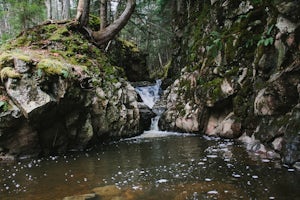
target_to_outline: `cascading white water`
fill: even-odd
[[[152,138],[155,137],[165,137],[173,135],[178,136],[180,136],[185,135],[181,133],[171,132],[160,131],[158,125],[159,120],[161,116],[164,111],[164,108],[162,108],[154,106],[156,102],[160,99],[160,92],[161,80],[157,80],[155,85],[148,86],[142,87],[136,87],[135,89],[136,91],[140,96],[143,101],[156,115],[151,121],[151,126],[149,131],[145,131],[142,135],[131,138],[130,139]]]
[[[145,104],[146,105],[151,109],[152,109],[155,103],[160,97],[159,93],[161,84],[161,80],[157,80],[155,85],[148,86],[142,87],[136,87],[135,89],[139,94]]]
[[[160,92],[161,80],[157,80],[155,85],[153,85],[142,87],[136,87],[135,89],[136,91],[140,96],[143,101],[156,115],[155,117],[151,119],[151,126],[149,131],[143,131],[145,132],[141,135],[134,137],[126,139],[129,140],[136,139],[151,138],[161,137],[176,136],[182,136],[187,134],[185,133],[181,133],[164,131],[160,131],[158,126],[158,122],[161,116],[165,109],[165,108],[154,106],[156,102],[160,99]]]
[[[160,92],[161,80],[157,80],[155,85],[153,85],[142,87],[138,87],[134,89],[139,93],[139,94],[144,103],[156,114],[156,117],[153,118],[152,117],[150,130],[153,131],[159,131],[158,122],[163,111],[163,109],[159,108],[153,108],[153,107],[157,100],[159,100],[160,96]]]
[[[163,113],[164,109],[159,108],[151,110],[157,115],[155,117],[151,119],[151,125],[150,130],[157,131],[159,131],[159,128],[158,123],[162,113]]]

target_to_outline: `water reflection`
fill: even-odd
[[[208,140],[199,136],[173,135],[167,137],[153,138],[136,138],[104,145],[88,152],[74,152],[58,157],[29,160],[8,164],[1,164],[0,177],[0,199],[61,199],[66,196],[88,193],[95,187],[113,185],[123,190],[123,199],[130,194],[132,199],[252,199],[297,199],[300,195],[300,174],[296,171],[291,172],[284,168],[278,168],[278,161],[251,159],[242,147],[235,144],[230,140]]]

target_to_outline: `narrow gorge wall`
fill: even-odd
[[[180,30],[182,34],[177,39],[178,45],[183,44],[181,53],[175,54],[174,62],[178,56],[185,56],[187,61],[178,67],[178,62],[172,67],[182,68],[180,77],[165,90],[163,101],[167,110],[160,121],[160,127],[164,130],[173,130],[185,132],[202,133],[212,136],[219,136],[227,138],[239,138],[248,144],[247,148],[252,151],[260,153],[267,157],[277,157],[281,155],[285,163],[291,165],[296,163],[300,158],[299,96],[300,92],[300,26],[300,1],[239,1],[224,0],[220,1],[210,1],[198,3],[189,10],[190,16],[185,16],[189,21]]]

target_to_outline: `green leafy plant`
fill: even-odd
[[[271,32],[274,26],[273,24],[272,26],[268,28],[266,35],[267,36],[262,35],[264,36],[261,36],[260,40],[258,41],[257,46],[263,45],[265,46],[272,45],[274,43],[274,39],[271,35]]]
[[[257,46],[264,45],[265,46],[272,45],[274,41],[274,38],[272,37],[268,37],[266,38],[262,36],[260,40],[258,41]]]
[[[1,110],[5,112],[8,110],[9,106],[8,102],[3,98],[0,97],[0,112]]]
[[[214,57],[216,57],[218,55],[218,51],[219,51],[223,48],[221,35],[220,33],[216,31],[212,31],[210,35],[212,39],[212,41],[211,45],[207,46],[207,50],[209,54],[210,54]]]

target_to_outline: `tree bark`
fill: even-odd
[[[80,27],[82,27],[87,26],[89,19],[89,15],[90,7],[89,9],[90,4],[90,0],[79,0],[78,2],[76,18],[76,21],[79,21]]]
[[[126,8],[125,9],[121,15],[120,17],[107,27],[102,30],[91,33],[94,39],[99,45],[103,44],[107,42],[116,36],[122,28],[126,25],[129,20],[131,16],[134,11],[136,3],[135,0],[127,0]]]
[[[45,3],[47,11],[47,19],[51,19],[49,20],[53,19],[52,12],[52,4],[51,0],[45,0]]]
[[[63,0],[62,3],[62,19],[67,20],[65,19],[70,19],[70,0]]]
[[[105,28],[107,25],[107,0],[101,0],[100,3],[100,30],[106,29]]]

